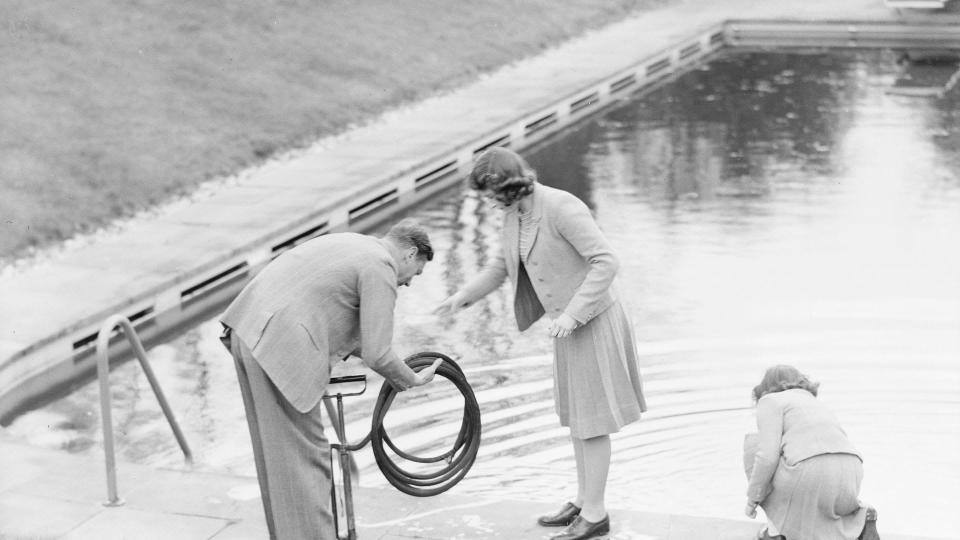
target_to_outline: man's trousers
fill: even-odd
[[[266,520],[271,540],[324,540],[336,538],[330,506],[330,497],[332,482],[329,444],[324,434],[321,415],[322,401],[309,412],[301,414],[284,398],[257,363],[248,347],[233,333],[230,339],[230,350],[234,357],[249,428]]]

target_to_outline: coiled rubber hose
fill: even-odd
[[[445,377],[459,389],[464,399],[463,417],[458,435],[451,450],[439,455],[427,457],[414,456],[397,448],[384,429],[383,419],[398,392],[386,381],[382,386],[374,409],[370,432],[364,440],[353,447],[362,447],[370,440],[377,465],[388,481],[401,492],[418,497],[428,497],[444,492],[458,483],[468,472],[475,460],[479,447],[481,435],[481,421],[479,407],[474,393],[460,367],[446,355],[434,352],[422,352],[407,357],[404,361],[413,371],[418,371],[430,365],[438,358],[444,360],[436,371],[436,376]],[[444,461],[448,464],[435,472],[417,474],[407,472],[394,463],[387,454],[384,444],[405,460],[420,463],[436,463]]]

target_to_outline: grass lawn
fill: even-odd
[[[676,0],[489,0],[469,2],[450,0],[280,0],[255,2],[139,0],[3,0],[0,55],[0,263],[10,261],[30,251],[96,228],[183,193],[205,180],[240,170],[279,151],[303,145],[372,117],[393,106],[467,83],[482,73],[530,55],[587,30],[622,18],[631,12]]]

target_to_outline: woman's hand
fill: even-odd
[[[577,327],[579,323],[572,317],[565,313],[562,313],[557,319],[553,320],[549,332],[552,337],[559,338],[563,338],[569,336]]]
[[[745,515],[750,518],[756,518],[757,514],[756,508],[758,503],[749,500],[745,508]]]
[[[462,297],[460,293],[455,293],[446,299],[432,311],[437,315],[449,315],[453,313],[469,306],[470,304]]]

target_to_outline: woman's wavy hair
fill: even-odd
[[[501,147],[494,147],[487,150],[477,158],[469,177],[469,184],[472,189],[479,191],[489,191],[494,198],[506,206],[510,206],[517,201],[533,193],[533,185],[537,178],[537,174],[521,156],[511,150]]]
[[[766,394],[797,388],[806,390],[816,397],[818,393],[819,383],[811,381],[806,375],[802,373],[795,367],[787,365],[777,365],[767,369],[760,384],[754,387],[752,392],[754,400],[757,401]]]

